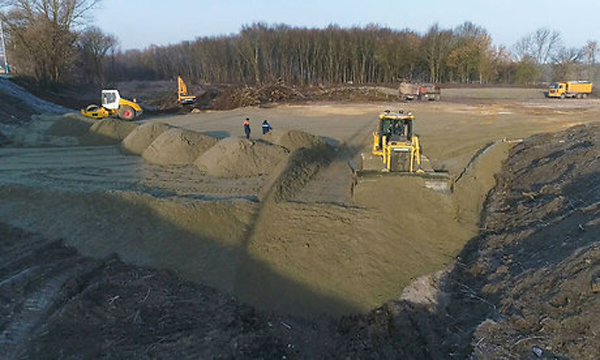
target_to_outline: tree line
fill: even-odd
[[[589,41],[580,48],[564,47],[559,31],[543,28],[526,35],[510,48],[495,45],[486,29],[468,21],[454,28],[443,28],[434,23],[424,34],[407,29],[396,30],[376,25],[348,28],[333,25],[320,29],[258,23],[244,26],[238,34],[223,36],[203,37],[169,46],[151,46],[145,49],[121,51],[117,49],[118,40],[96,27],[82,28],[82,19],[93,10],[99,0],[0,0],[0,19],[7,25],[9,44],[8,50],[19,73],[43,82],[83,81],[90,82],[172,79],[179,75],[189,80],[213,83],[252,84],[281,80],[291,84],[306,85],[352,83],[394,83],[402,80],[431,82],[529,84],[561,79],[593,80],[598,74],[596,60],[598,49],[596,41]]]

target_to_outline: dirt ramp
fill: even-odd
[[[87,134],[83,135],[79,141],[80,145],[86,145],[90,146],[99,145],[111,145],[118,144],[139,126],[137,124],[114,119],[106,119],[104,120],[96,121],[90,128]]]
[[[293,130],[285,131],[274,130],[265,136],[265,140],[288,149],[292,152],[301,148],[310,148],[324,145],[324,141],[318,136],[298,130],[294,129]]]
[[[166,131],[172,128],[172,127],[166,124],[158,123],[147,123],[140,126],[130,133],[123,141],[120,147],[127,153],[138,155],[142,155],[145,150],[150,146],[153,141]]]
[[[242,138],[226,138],[218,143],[198,158],[195,164],[199,169],[206,172],[210,175],[229,178],[250,177],[258,176],[268,174],[280,163],[288,156],[288,151],[282,147],[259,141],[254,141]]]
[[[150,162],[159,165],[188,165],[193,164],[196,159],[207,150],[217,143],[217,139],[197,132],[178,128],[174,128],[163,132],[152,142],[142,154],[143,158]]]
[[[46,135],[57,136],[65,136],[78,137],[86,135],[94,124],[95,121],[85,117],[85,116],[75,113],[70,113],[62,116],[42,115],[41,116],[51,117],[55,118],[54,122],[46,132]]]

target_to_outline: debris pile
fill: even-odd
[[[282,81],[278,81],[255,86],[245,86],[228,89],[215,99],[212,108],[216,110],[227,110],[241,107],[256,106],[273,103],[296,100],[302,100],[306,97],[293,87],[286,84]]]

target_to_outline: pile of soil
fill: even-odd
[[[102,120],[96,121],[89,129],[88,133],[80,137],[79,140],[80,145],[88,146],[105,145],[115,145],[120,143],[133,131],[139,126],[136,124],[115,119],[106,119]]]
[[[220,141],[213,147],[200,156],[194,163],[199,169],[210,175],[229,178],[250,177],[259,176],[268,174],[281,162],[288,156],[288,151],[282,147],[270,144],[266,142],[231,137]]]
[[[22,100],[12,96],[0,92],[0,124],[21,124],[30,121],[30,116],[36,113],[35,109],[29,106]]]
[[[172,127],[166,124],[158,123],[145,123],[134,130],[125,138],[121,144],[121,148],[127,153],[138,155],[141,155],[150,145],[156,138],[166,131],[172,128]]]
[[[319,147],[301,148],[294,152],[284,161],[274,168],[266,184],[260,192],[259,197],[262,201],[268,199],[277,202],[292,200],[298,192],[302,190],[309,181],[322,169],[330,163],[334,155],[332,148],[324,144]]]
[[[275,129],[264,136],[264,140],[265,140],[285,148],[292,152],[301,148],[310,148],[322,146],[324,145],[324,141],[318,136],[295,129],[287,131],[282,131]]]
[[[142,155],[144,159],[152,163],[160,165],[191,165],[202,154],[217,143],[217,139],[198,132],[178,128],[174,128],[165,131],[156,138],[144,151]]]
[[[56,136],[66,136],[79,137],[87,134],[96,121],[76,113],[70,113],[62,116],[55,116],[54,122],[46,132],[47,135]]]
[[[212,108],[216,110],[228,110],[241,107],[256,106],[264,104],[282,102],[305,99],[305,96],[293,87],[288,85],[281,81],[278,81],[251,87],[252,86],[235,87],[227,90],[217,97],[213,103]]]

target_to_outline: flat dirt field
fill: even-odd
[[[173,116],[148,117],[135,123],[141,127],[115,130],[121,124],[85,125],[81,133],[67,135],[72,141],[55,141],[65,133],[58,122],[45,135],[44,147],[0,147],[0,221],[51,239],[61,239],[87,256],[102,258],[116,253],[125,263],[169,270],[186,279],[214,287],[262,310],[311,317],[326,313],[334,316],[366,312],[400,295],[404,287],[419,276],[440,270],[450,263],[468,241],[478,234],[480,215],[488,191],[495,186],[495,177],[512,146],[528,136],[600,120],[600,100],[545,100],[539,90],[519,89],[448,89],[441,102],[343,104],[325,103],[241,109]],[[416,117],[415,130],[434,169],[450,174],[452,193],[439,193],[426,187],[427,179],[413,176],[360,176],[361,153],[368,153],[378,114],[386,109],[412,111]],[[172,131],[168,139],[156,132],[145,144],[148,148],[137,156],[123,150],[122,139],[156,122],[191,131]],[[251,143],[237,138],[243,135],[242,121],[249,116],[253,132]],[[322,137],[327,145],[307,145],[308,134],[288,135],[297,130]],[[279,136],[262,137],[260,123],[267,118]],[[78,146],[48,146],[52,144],[82,144]],[[206,152],[190,152],[190,146]],[[196,131],[209,137],[198,137]]]

